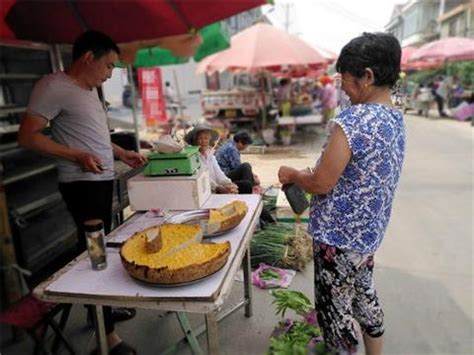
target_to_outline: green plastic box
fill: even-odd
[[[184,148],[181,152],[175,153],[160,153],[156,152],[148,154],[148,163],[144,170],[144,175],[149,176],[190,176],[195,174],[201,167],[201,162],[199,156],[199,148],[192,146]]]

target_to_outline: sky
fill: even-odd
[[[407,2],[404,0],[279,0],[274,0],[274,5],[263,7],[263,14],[267,13],[273,24],[278,27],[285,28],[286,18],[286,8],[288,8],[289,22],[288,31],[298,36],[313,46],[339,53],[343,46],[353,38],[364,32],[384,31],[384,27],[389,21],[394,5]]]

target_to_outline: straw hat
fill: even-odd
[[[211,127],[207,125],[203,124],[198,124],[194,129],[187,133],[184,139],[188,144],[193,145],[197,145],[197,143],[196,139],[199,133],[206,131],[211,133],[211,136],[210,145],[213,145],[216,140],[217,140],[219,136],[217,131],[216,131]]]

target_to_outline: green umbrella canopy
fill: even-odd
[[[225,24],[221,22],[217,22],[203,28],[198,31],[202,38],[203,42],[199,47],[193,57],[197,62],[210,55],[230,47],[230,36]],[[136,54],[133,66],[137,68],[142,67],[148,67],[161,66],[187,63],[190,59],[174,56],[169,50],[157,47],[140,49]],[[123,63],[119,63],[117,66],[124,67]]]
[[[227,26],[222,22],[217,22],[201,29],[199,32],[203,39],[203,42],[197,50],[193,57],[196,62],[200,61],[206,57],[213,54],[226,49],[230,47],[230,34]]]

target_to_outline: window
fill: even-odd
[[[405,19],[404,24],[405,28],[404,29],[404,33],[405,37],[407,37],[414,34],[418,32],[419,28],[418,21],[419,16],[419,12],[416,5],[414,5],[412,9],[409,10],[409,13],[407,13]]]
[[[463,0],[446,0],[445,3],[444,11],[443,13],[445,14],[452,10],[458,6],[468,2],[469,1]]]
[[[453,37],[451,36],[455,36],[456,32],[456,20],[451,20],[448,24],[448,36]]]

